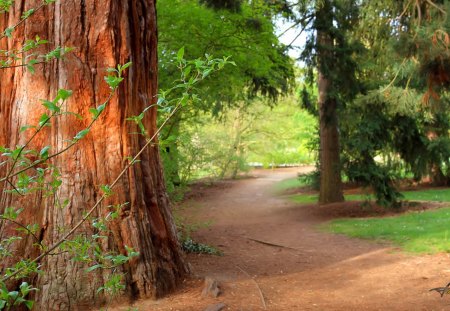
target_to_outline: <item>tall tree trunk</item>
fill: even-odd
[[[76,50],[64,60],[41,66],[34,75],[20,68],[0,71],[0,144],[12,147],[24,143],[31,133],[19,136],[19,127],[28,124],[37,124],[39,116],[45,111],[38,99],[52,99],[59,88],[72,89],[74,94],[63,108],[86,117],[81,121],[69,115],[57,119],[37,137],[32,147],[39,149],[48,144],[53,152],[61,150],[76,133],[85,128],[90,120],[88,109],[97,106],[108,97],[109,89],[103,80],[107,68],[130,61],[134,62],[117,93],[87,136],[71,150],[54,159],[52,163],[61,168],[62,185],[58,191],[58,197],[70,199],[70,204],[62,209],[56,207],[53,198],[46,198],[39,193],[19,199],[5,193],[0,193],[0,214],[6,206],[25,207],[19,221],[27,223],[38,223],[41,229],[38,235],[46,245],[51,245],[63,236],[97,200],[99,185],[110,184],[124,166],[124,158],[135,154],[145,143],[144,137],[130,134],[138,130],[125,119],[130,116],[137,115],[145,108],[154,103],[157,85],[157,41],[155,0],[63,0],[44,8],[14,32],[14,38],[33,38],[37,35],[48,40],[56,46],[73,46]],[[141,254],[123,267],[127,282],[126,293],[130,298],[143,297],[158,297],[173,289],[187,271],[179,245],[165,189],[158,148],[154,146],[142,155],[139,163],[130,168],[115,189],[115,195],[102,205],[103,210],[108,205],[129,202],[122,210],[118,221],[114,223],[106,248],[125,253],[125,245],[133,248]],[[71,261],[67,254],[47,257],[40,262],[44,274],[36,276],[34,283],[40,290],[36,305],[38,310],[82,310],[102,302],[95,292],[108,275],[108,271],[100,270],[87,274],[83,265]],[[18,21],[24,12],[40,4],[42,0],[16,1],[13,10],[0,20],[1,29]],[[26,238],[15,246],[15,257],[32,258],[38,254],[31,238]],[[152,109],[144,121],[151,134],[156,131],[156,110]],[[10,224],[0,223],[0,238],[13,234],[14,229]],[[18,43],[12,39],[0,41],[0,49],[10,49]],[[91,235],[95,231],[86,224],[77,232]]]
[[[341,178],[340,155],[337,109],[337,104],[336,100],[330,92],[331,88],[331,82],[330,78],[334,61],[332,51],[333,51],[334,43],[329,30],[332,26],[332,16],[331,12],[332,8],[330,1],[324,1],[319,4],[318,10],[316,13],[319,27],[317,31],[318,61],[318,88],[319,94],[318,103],[319,109],[320,141],[320,148],[319,152],[320,162],[320,188],[319,203],[323,204],[344,201]]]

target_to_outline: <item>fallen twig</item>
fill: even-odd
[[[251,278],[252,282],[253,281],[257,288],[259,292],[260,297],[262,305],[265,311],[267,307],[266,304],[265,299],[262,291],[259,285],[253,277],[247,272],[242,268],[240,266],[236,265],[237,268],[246,275]]]

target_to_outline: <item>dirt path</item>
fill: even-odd
[[[224,252],[224,256],[188,255],[194,278],[186,281],[184,287],[169,297],[158,301],[142,301],[136,305],[141,310],[190,310],[201,311],[211,304],[222,302],[228,306],[223,310],[264,310],[259,288],[262,293],[268,310],[450,310],[450,295],[441,299],[437,293],[428,291],[431,287],[441,286],[450,280],[450,256],[446,254],[421,256],[406,254],[390,246],[321,232],[317,227],[325,220],[311,212],[314,206],[298,206],[274,194],[272,188],[277,181],[295,176],[299,169],[284,169],[273,171],[260,171],[255,173],[257,177],[228,183],[228,187],[211,188],[202,195],[185,203],[186,209],[184,213],[192,222],[213,221],[209,227],[198,230],[194,235],[195,240],[216,246]],[[216,298],[201,298],[202,279],[207,276],[212,277],[220,282],[223,294]],[[254,240],[286,246],[280,247],[259,243]]]

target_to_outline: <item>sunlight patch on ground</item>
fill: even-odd
[[[429,253],[450,252],[450,208],[444,208],[437,210],[431,210],[420,212],[411,212],[403,215],[391,217],[360,219],[342,219],[332,221],[322,228],[326,230],[336,233],[344,234],[351,237],[376,240],[390,241],[396,245],[409,252],[420,253]]]

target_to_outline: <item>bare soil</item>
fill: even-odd
[[[386,212],[378,207],[361,208],[361,204],[353,202],[323,206],[313,205],[298,205],[273,192],[273,185],[278,181],[296,176],[298,172],[309,168],[290,168],[271,171],[254,171],[254,178],[223,182],[210,187],[205,185],[197,187],[188,200],[183,203],[182,215],[192,223],[212,222],[209,226],[201,228],[192,235],[196,241],[215,246],[224,252],[224,256],[189,254],[187,258],[191,265],[192,275],[176,293],[157,301],[139,301],[134,305],[139,310],[176,311],[203,311],[209,305],[222,302],[228,306],[223,310],[366,310],[450,310],[450,294],[442,298],[435,292],[429,292],[430,288],[443,286],[450,281],[450,254],[424,255],[408,254],[389,244],[349,238],[321,231],[318,226],[335,217],[378,215]],[[205,277],[217,278],[223,293],[218,298],[203,298],[201,294]],[[127,306],[115,310],[127,310]],[[419,205],[416,209],[426,208]]]

